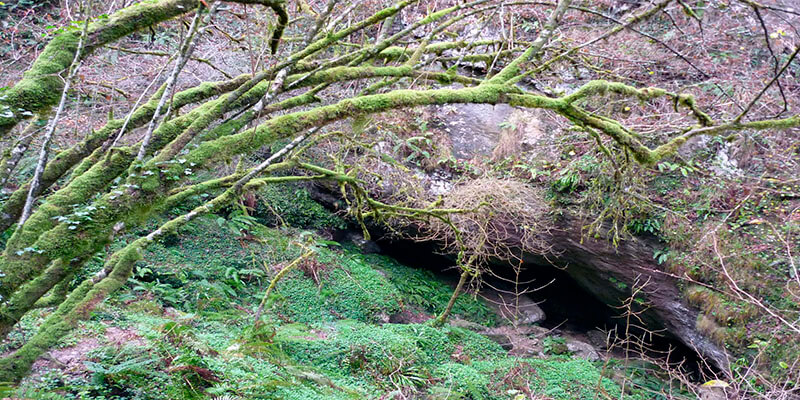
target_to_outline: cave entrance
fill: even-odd
[[[597,329],[612,329],[619,324],[616,318],[620,312],[607,305],[582,288],[564,271],[548,265],[523,264],[518,280],[526,284],[520,286],[520,290],[527,287],[531,293],[524,295],[534,300],[545,313],[546,318],[539,323],[543,327],[579,333],[584,333]],[[427,269],[449,282],[454,288],[459,277],[459,273],[452,258],[439,253],[435,245],[405,240],[379,239],[378,243],[381,253],[391,257],[409,267]],[[489,286],[508,292],[513,290],[511,282],[516,278],[511,266],[498,264],[493,267],[494,271],[505,267],[504,273],[498,273],[499,277],[483,276]]]
[[[484,276],[488,284],[501,290],[510,291],[512,286],[509,280],[522,282],[533,291],[525,295],[537,303],[546,316],[538,325],[566,336],[588,338],[591,332],[617,332],[621,336],[626,330],[626,322],[622,315],[624,310],[608,305],[576,282],[567,272],[552,265],[533,263],[527,263],[522,265],[519,275],[516,275],[510,266],[499,264],[493,267],[503,272],[499,277]],[[449,282],[455,287],[459,274],[452,257],[440,254],[435,244],[415,242],[410,240],[381,238],[376,241],[381,253],[391,257],[409,267],[426,269]],[[680,365],[682,370],[692,378],[700,379],[702,372],[709,372],[708,367],[697,353],[668,332],[661,326],[655,326],[651,324],[643,329],[632,326],[627,327],[628,334],[641,338],[646,338],[647,356],[674,365]],[[625,357],[624,349],[611,349],[611,356],[618,358]],[[606,351],[596,344],[592,343],[600,354]],[[646,331],[659,332],[650,336]]]

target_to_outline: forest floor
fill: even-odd
[[[237,216],[201,219],[182,233],[151,247],[127,285],[68,337],[60,347],[38,361],[31,376],[6,397],[40,399],[228,399],[243,398],[310,399],[411,398],[450,399],[563,399],[621,397],[620,375],[629,377],[625,398],[657,398],[647,393],[663,385],[646,366],[609,358],[591,361],[577,357],[564,347],[565,338],[552,333],[527,337],[541,349],[540,355],[516,357],[488,337],[475,332],[488,327],[510,331],[515,329],[479,297],[464,293],[455,304],[453,324],[434,328],[431,318],[444,309],[453,290],[447,279],[426,269],[406,266],[385,255],[363,254],[354,244],[331,242],[322,232],[287,227],[268,228],[258,219],[248,220],[246,236],[234,234]],[[307,249],[315,252],[279,281],[267,300],[262,324],[254,329],[254,314],[272,277]],[[317,221],[315,228],[343,223],[308,199],[297,214],[283,217],[295,221]],[[6,347],[14,347],[53,310],[44,308],[21,323]]]

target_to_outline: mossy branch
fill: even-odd
[[[21,120],[25,117],[24,113],[35,113],[43,111],[56,103],[63,88],[63,82],[57,75],[70,66],[78,48],[79,34],[71,30],[67,30],[55,36],[47,45],[21,80],[5,92],[0,102],[0,108],[10,111],[12,115],[0,117],[0,137],[4,136]],[[143,2],[123,9],[112,15],[107,19],[99,19],[91,23],[88,28],[88,39],[81,59],[92,53],[95,49],[119,39],[145,27],[153,25],[185,13],[194,8],[197,0],[163,0],[156,2]]]
[[[461,103],[490,103],[509,102],[513,105],[551,109],[572,120],[580,122],[597,129],[630,150],[638,161],[649,164],[654,162],[675,150],[680,138],[652,151],[642,144],[618,124],[593,116],[561,99],[553,99],[542,96],[512,94],[507,92],[514,89],[505,86],[491,85],[482,85],[474,88],[425,90],[400,90],[387,93],[343,100],[338,103],[276,117],[254,129],[202,143],[195,149],[186,154],[184,163],[194,164],[200,169],[240,154],[251,152],[272,141],[291,136],[302,130],[322,125],[347,117],[378,112],[398,108],[432,104]],[[35,248],[43,250],[41,254],[31,254],[19,259],[12,255],[3,260],[4,267],[14,265],[25,266],[36,273],[52,259],[69,256],[73,251],[88,251],[102,241],[102,234],[122,217],[142,207],[152,208],[152,201],[164,190],[173,186],[175,182],[165,178],[172,176],[182,176],[183,165],[173,164],[167,168],[151,164],[143,169],[163,172],[147,176],[132,177],[129,183],[142,189],[131,189],[130,194],[123,196],[106,195],[97,205],[107,205],[100,214],[94,227],[97,231],[79,240],[65,231],[66,225],[45,233],[35,244]],[[760,124],[775,127],[797,124],[797,117],[785,121]],[[712,130],[702,131],[692,131],[691,136]],[[756,122],[746,124],[750,127],[760,126]],[[724,130],[732,127],[724,126],[714,130]]]
[[[46,166],[42,174],[38,192],[42,192],[64,176],[67,172],[93,152],[108,142],[123,125],[125,120],[117,119],[111,119],[101,128],[88,134],[85,139],[65,150],[58,153]],[[176,109],[185,105],[198,102],[231,90],[240,85],[247,80],[247,76],[243,75],[231,80],[218,82],[207,82],[175,94],[172,106]],[[27,194],[29,190],[29,182],[16,190],[2,205],[0,209],[0,231],[4,231],[19,218]],[[126,132],[141,126],[151,119],[159,97],[157,92],[148,102],[134,111],[126,127]],[[163,142],[162,135],[184,128],[201,113],[202,108],[177,118],[163,125],[157,133],[156,143]],[[72,176],[78,176],[89,169],[99,158],[93,158],[76,168]]]

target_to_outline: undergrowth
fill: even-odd
[[[220,218],[230,220],[232,213],[197,220],[177,236],[170,236],[150,247],[126,287],[96,311],[12,394],[17,397],[39,399],[347,399],[380,398],[399,394],[434,399],[516,399],[519,394],[558,399],[592,398],[597,392],[620,399],[619,385],[601,375],[601,367],[587,361],[561,356],[543,359],[513,358],[495,342],[473,331],[450,326],[435,328],[427,320],[445,308],[453,288],[430,271],[408,267],[386,256],[360,253],[356,246],[329,241],[311,232],[289,227],[269,228],[260,222],[249,225],[247,231],[236,236]],[[489,308],[479,299],[464,293],[457,301],[452,314],[485,327],[498,323]],[[258,325],[253,315],[271,279],[307,247],[313,247],[315,253],[277,283]],[[28,317],[10,337],[22,338],[37,326],[49,309]],[[405,312],[421,318],[413,323],[388,323]],[[101,266],[103,260],[98,257],[84,275]]]
[[[66,368],[56,364],[41,369],[16,391],[20,397],[43,399],[197,399],[228,395],[234,398],[339,399],[377,398],[392,391],[425,394],[433,398],[506,399],[520,382],[504,378],[519,368],[535,368],[530,388],[558,399],[571,399],[590,393],[600,374],[590,362],[575,360],[524,360],[511,357],[494,342],[474,332],[454,327],[435,328],[426,324],[381,323],[408,307],[433,314],[445,306],[451,287],[428,271],[414,270],[384,256],[359,254],[350,246],[320,246],[314,260],[320,266],[316,280],[309,271],[297,270],[279,282],[260,329],[252,332],[252,312],[276,266],[298,255],[292,245],[300,231],[260,229],[258,241],[243,245],[209,218],[193,224],[181,239],[171,238],[151,248],[124,292],[119,293],[66,341],[64,352],[78,345],[91,349]],[[455,312],[463,318],[485,324],[494,322],[486,306],[469,296],[461,296]],[[610,381],[603,381],[612,393],[616,390]],[[128,341],[121,343],[115,335],[122,334]]]

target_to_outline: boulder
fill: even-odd
[[[600,360],[600,356],[593,346],[591,344],[572,338],[568,338],[566,341],[566,346],[568,351],[570,352],[576,357],[592,361]]]
[[[481,290],[481,296],[487,299],[487,303],[495,312],[501,318],[515,326],[533,325],[546,319],[546,313],[539,307],[538,303],[525,294],[519,295],[508,292],[503,292],[492,289],[487,286]]]
[[[604,350],[608,348],[609,343],[609,339],[608,334],[599,330],[592,330],[588,332],[587,331],[586,335],[590,343],[596,348]]]

